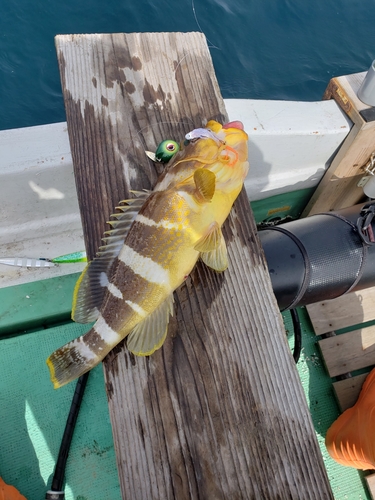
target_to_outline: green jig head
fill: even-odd
[[[159,145],[155,153],[156,160],[163,163],[167,163],[179,150],[179,144],[176,142],[172,140],[163,140]]]
[[[178,143],[172,140],[164,140],[159,144],[155,153],[149,151],[145,151],[148,157],[153,161],[163,163],[168,163],[171,158],[178,152],[180,148]]]

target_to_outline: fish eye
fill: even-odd
[[[184,142],[184,146],[185,146],[189,145],[191,141],[189,139],[185,139]]]
[[[177,146],[173,143],[168,143],[166,146],[166,148],[167,150],[172,152],[175,151],[176,147]]]

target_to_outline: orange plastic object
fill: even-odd
[[[371,469],[375,469],[375,369],[373,369],[367,377],[364,383],[359,397],[355,405],[343,412],[327,431],[325,443],[328,451],[331,457],[340,464],[364,470]]]
[[[15,487],[7,484],[0,477],[0,500],[27,500]]]

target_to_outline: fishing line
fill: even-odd
[[[190,51],[184,55],[180,60],[177,65],[174,71],[176,74],[176,72],[178,68],[182,62],[189,54],[189,52],[192,52]]]
[[[192,119],[188,118],[189,122],[175,121],[176,122],[170,121],[163,121],[155,123],[151,125],[148,125],[143,127],[137,131],[137,135],[140,136],[140,133],[147,129],[151,128],[151,129],[159,125],[163,125],[167,124],[172,125],[185,125],[190,126],[191,124],[194,128],[194,123]]]
[[[191,7],[192,5],[192,8],[196,23],[200,31],[206,38],[207,42],[208,42],[212,45],[209,45],[209,48],[212,48],[220,50],[222,49],[218,47],[213,44],[212,43],[205,34],[202,29],[199,22],[196,14],[194,0],[192,0]]]
[[[137,133],[138,137],[140,141],[143,145],[143,147],[147,147],[144,139],[141,134],[144,130],[146,130],[150,128],[153,129],[153,128],[163,124],[178,125],[192,126],[194,129],[194,124],[193,120],[187,117],[189,121],[190,122],[174,121],[176,122],[170,121],[164,121],[153,123],[155,124],[145,126],[138,130]]]

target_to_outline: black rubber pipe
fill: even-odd
[[[46,493],[45,500],[64,500],[65,496],[63,486],[65,475],[65,470],[75,427],[86,386],[89,375],[90,372],[87,372],[78,379],[76,386],[67,420],[62,439],[53,477],[52,480],[51,489]]]
[[[344,210],[316,215],[261,230],[259,234],[266,258],[274,292],[280,309],[284,310],[338,297],[349,292],[375,286],[375,242],[371,241],[375,232],[375,202],[366,205],[362,204]]]

